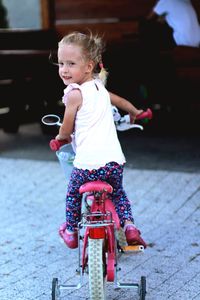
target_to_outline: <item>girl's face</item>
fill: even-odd
[[[80,47],[73,44],[60,44],[58,50],[58,56],[59,74],[65,85],[69,85],[70,83],[74,83],[81,84],[92,79],[92,73],[94,65],[95,64],[91,61],[86,60],[84,56]]]

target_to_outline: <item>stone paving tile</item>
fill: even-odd
[[[77,265],[77,252],[67,249],[59,240],[57,232],[58,227],[64,220],[64,203],[66,183],[58,162],[54,161],[46,161],[5,158],[0,158],[0,197],[1,203],[0,220],[0,300],[47,300],[51,299],[51,282],[53,277],[58,277],[60,282],[67,283],[79,279],[74,275]],[[142,170],[125,168],[124,181],[128,195],[132,202],[136,225],[141,229],[143,236],[148,242],[149,246],[143,254],[133,255],[127,254],[121,257],[120,262],[122,270],[119,274],[122,281],[139,281],[141,276],[146,276],[148,292],[146,298],[148,300],[156,300],[199,299],[200,291],[199,283],[200,275],[198,266],[200,261],[199,241],[200,217],[199,199],[200,195],[200,173],[159,170]],[[111,283],[108,287],[108,299],[115,300],[121,299],[125,300],[138,299],[136,291],[128,289],[120,290],[114,290]],[[61,300],[88,299],[88,284],[86,275],[83,287],[79,290],[63,292]]]

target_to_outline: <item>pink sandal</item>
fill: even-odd
[[[73,232],[69,232],[66,228],[66,223],[63,223],[59,228],[59,233],[60,237],[64,240],[65,243],[69,248],[74,249],[78,247],[78,233],[77,231]]]

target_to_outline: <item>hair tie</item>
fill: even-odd
[[[104,67],[102,62],[100,62],[99,65],[100,69],[103,69]]]

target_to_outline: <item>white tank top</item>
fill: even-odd
[[[73,147],[76,154],[74,162],[74,166],[80,169],[97,169],[105,165],[110,162],[116,162],[119,164],[125,163],[125,158],[118,139],[112,113],[110,97],[108,92],[100,80],[96,79],[86,82],[81,85],[73,84],[68,85],[64,92],[63,101],[66,105],[68,95],[72,89],[80,89],[82,96],[82,105],[76,116],[75,123],[75,129],[72,141]]]

